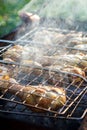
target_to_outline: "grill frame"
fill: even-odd
[[[34,116],[38,116],[39,118],[39,116],[46,117],[47,116],[48,117],[59,118],[63,118],[76,120],[80,119],[79,120],[84,118],[85,114],[86,114],[87,110],[85,110],[82,115],[82,116],[78,118],[79,117],[75,118],[77,117],[70,117],[70,114],[69,116],[65,116],[64,118],[64,113],[63,112],[60,114],[54,112],[55,114],[51,116],[46,115],[42,116],[44,115],[33,114],[33,113],[29,115],[32,116],[30,115]],[[1,48],[1,52],[0,53],[4,52],[6,50],[10,47],[14,45],[15,45],[16,41],[10,41],[8,40],[4,41],[6,40],[1,40],[0,42],[5,43],[9,43],[9,45],[5,47]],[[16,112],[8,111],[7,109],[7,112],[2,110],[1,109],[2,114],[4,111],[4,113],[9,113],[20,114],[26,115],[27,114],[28,116],[28,113],[25,113],[21,112],[23,113],[18,112],[14,113]],[[3,62],[1,59],[0,63],[5,64],[13,65],[11,64],[19,65],[19,63],[10,63],[12,62],[8,63],[9,62]],[[69,75],[74,76],[72,75],[82,78],[83,81],[87,79],[83,79],[85,78],[78,76],[80,75],[76,75],[69,73],[62,72],[60,73],[67,74],[71,74]],[[84,96],[84,93],[87,89],[87,87],[85,87],[82,91],[82,96]],[[8,100],[5,98],[6,99],[2,98],[0,98],[2,99],[6,101],[6,100],[10,102],[12,100]],[[44,67],[43,70],[48,71],[48,69]],[[54,72],[58,72],[58,70],[53,70]],[[74,48],[70,47],[67,49],[71,49],[70,50]],[[20,104],[20,102],[15,102],[18,104]],[[79,97],[76,98],[76,99],[77,100]],[[85,50],[80,50],[83,51]],[[38,69],[40,69],[39,67]],[[20,40],[19,41],[20,43]],[[72,106],[72,103],[71,104]],[[77,105],[78,107],[78,104]]]

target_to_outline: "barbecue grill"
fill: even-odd
[[[39,50],[42,46],[42,45],[41,41],[37,41],[33,40],[34,34],[36,34],[36,32],[41,32],[46,29],[47,31],[52,33],[54,35],[58,33],[63,34],[64,34],[64,39],[61,40],[56,38],[52,41],[55,43],[53,43],[46,48],[46,54],[50,56],[54,56],[58,54],[62,51],[64,53],[69,54],[70,52],[87,54],[86,53],[87,49],[77,49],[71,46],[67,40],[68,39],[72,40],[73,39],[73,35],[79,35],[79,33],[82,37],[86,37],[86,34],[82,35],[84,34],[81,32],[76,33],[78,32],[63,30],[59,29],[47,28],[43,27],[39,29],[37,27],[20,38],[16,40],[0,40],[0,43],[2,43],[2,45],[0,48],[0,62],[1,66],[6,66],[4,67],[10,68],[10,70],[14,75],[15,78],[19,84],[27,86],[30,85],[42,85],[43,87],[48,84],[55,86],[53,87],[62,86],[63,88],[66,92],[67,101],[66,102],[60,109],[56,110],[51,110],[51,108],[45,108],[39,107],[39,105],[38,104],[32,105],[25,103],[25,101],[21,102],[17,95],[19,91],[14,94],[10,94],[8,89],[5,89],[5,91],[0,93],[0,114],[5,116],[6,113],[14,117],[13,115],[16,115],[15,119],[16,118],[21,117],[21,119],[25,117],[27,117],[28,118],[24,120],[32,120],[32,122],[37,124],[38,119],[43,119],[40,123],[38,122],[39,125],[44,124],[44,126],[50,125],[54,121],[56,121],[55,125],[58,125],[57,122],[59,119],[62,120],[68,120],[81,121],[85,117],[87,110],[87,100],[86,102],[87,96],[87,78],[79,74],[68,72],[62,71],[55,68],[50,68],[46,66],[40,66],[24,64],[20,64],[19,62],[7,61],[3,60],[3,54],[10,48],[18,44],[23,46],[27,44],[31,47],[34,46],[39,48]],[[54,76],[55,75],[60,78],[55,83],[51,82],[51,80]],[[32,111],[29,107],[34,109],[46,111],[43,113],[39,113]],[[29,73],[23,73],[21,68],[26,69],[26,71],[29,67],[30,69]],[[39,73],[38,75],[34,75],[34,69],[35,69],[40,72]],[[86,67],[83,69],[86,74]],[[47,77],[49,78],[45,78],[46,75],[51,75]],[[41,57],[45,58],[45,55]],[[51,66],[55,65],[53,63]],[[77,82],[76,78],[77,79],[79,80]],[[32,93],[29,94],[33,94],[33,91]],[[54,48],[54,49],[51,48],[55,47]],[[67,34],[72,34],[70,35]],[[4,81],[7,82],[9,81]]]

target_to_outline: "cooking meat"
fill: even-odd
[[[9,81],[17,83],[16,82],[16,80],[12,78],[14,73],[11,69],[10,71],[11,68],[10,67],[8,68],[4,67],[6,66],[1,66],[0,64],[0,86],[3,87],[7,87],[8,83],[9,85]],[[7,80],[8,82],[6,82]]]
[[[62,67],[61,71],[70,72],[71,73],[75,73],[84,77],[85,77],[85,73],[81,68],[73,66],[67,66],[63,68]]]
[[[37,48],[26,46],[24,46],[16,45],[12,47],[6,51],[3,55],[3,59],[6,61],[14,62],[18,62],[24,65],[26,63],[27,64],[31,64],[31,61],[34,65],[34,62],[40,66],[45,66],[50,65],[56,61],[57,60],[57,56],[45,56],[41,54],[40,55],[40,50],[37,49]]]
[[[87,55],[82,53],[78,54],[80,53],[76,54],[73,54],[63,55],[58,58],[59,64],[63,64],[71,66],[76,66],[83,69],[83,68],[87,67]],[[57,63],[57,62],[56,61],[56,63]]]
[[[10,77],[14,74],[13,73],[11,70],[10,72],[11,68],[12,67],[8,68],[3,65],[0,65],[0,79],[4,77],[5,76]]]
[[[7,90],[8,88],[8,92],[12,94],[16,94],[16,96],[18,96],[21,100],[23,102],[28,105],[32,105],[35,106],[35,105],[42,108],[54,110],[58,110],[60,108],[65,104],[66,100],[66,93],[64,89],[60,87],[46,86],[39,85],[37,86],[23,86],[19,84],[18,85],[14,79],[10,79],[6,80],[4,78],[1,82],[0,80],[0,90],[3,91]],[[35,108],[31,108],[31,110],[39,112],[43,112],[43,110],[39,110],[39,109],[36,110]],[[6,82],[7,81],[7,83],[5,83],[5,85],[2,83]]]
[[[73,74],[77,74],[78,76],[75,76],[73,75],[73,76],[72,75],[71,76],[69,75],[69,80],[72,82],[74,80],[74,82],[78,82],[82,80],[82,78],[85,78],[86,75],[85,75],[85,71],[78,67],[75,67],[75,66],[67,66],[61,69],[61,71],[63,71],[63,72],[68,72]],[[81,78],[82,77],[82,78]]]
[[[47,66],[54,66],[52,65],[56,66],[54,65],[65,66],[63,65],[69,66],[67,65],[72,66],[79,66],[79,64],[83,58],[84,61],[84,57],[86,57],[83,53],[79,53],[77,54],[67,54],[63,55],[49,56],[43,56],[39,57],[38,55],[38,58],[37,58],[33,61],[32,57],[30,61],[30,59],[28,59],[28,57],[25,59],[21,60],[21,64],[25,64],[25,62],[28,66],[28,62],[30,64],[31,60],[33,64],[34,62],[38,64],[38,66],[46,67]]]
[[[15,61],[20,61],[21,59],[21,54],[23,50],[23,46],[19,45],[14,45],[16,46],[13,46],[10,48],[4,53],[3,54],[3,59],[7,58],[12,59],[10,60],[17,62]]]
[[[61,63],[68,65],[72,65],[73,66],[78,65],[81,60],[83,56],[83,55],[79,53],[80,54],[72,54],[60,55],[60,57],[58,59],[59,64],[63,64]]]
[[[84,61],[85,54],[81,53],[73,54],[68,54],[51,56],[45,55],[41,55],[39,50],[37,49],[39,48],[36,48],[25,46],[16,45],[12,47],[6,51],[3,55],[3,59],[9,61],[13,61],[18,62],[22,64],[26,63],[30,61],[34,62],[32,63],[36,62],[34,63],[37,64],[40,66],[49,66],[54,64],[55,65],[61,65],[63,64],[68,65],[81,67],[83,63],[83,67],[84,66],[84,62],[85,62],[85,66],[87,65],[85,59]],[[40,55],[42,56],[38,56],[38,54]]]
[[[32,68],[33,71],[33,73],[34,71],[36,72],[36,71],[41,73],[38,73],[39,74],[44,72],[45,74],[46,68],[49,74],[50,72],[56,72],[57,70],[61,72],[69,72],[69,73],[77,74],[82,76],[85,77],[85,72],[80,68],[75,66],[69,66],[69,65],[65,65],[65,66],[62,65],[62,66],[59,66],[60,65],[46,66],[45,69],[43,68],[40,69],[40,68]],[[20,67],[21,71],[25,72],[25,73],[29,73],[31,70],[29,71],[29,68],[28,67]],[[42,71],[40,71],[41,69]],[[37,70],[35,71],[35,70]]]
[[[75,45],[74,48],[77,49],[87,50],[87,44],[78,44],[80,45]]]
[[[87,69],[87,55],[84,55],[79,64],[79,66],[83,67],[83,69],[84,67],[86,71]]]
[[[46,80],[50,78],[50,76],[54,75],[52,76],[54,77],[50,79],[54,79],[54,81],[60,80],[60,76],[55,76],[55,72],[50,75],[49,72],[51,72],[56,69],[60,71],[72,73],[77,74],[83,77],[85,77],[85,71],[84,73],[83,68],[87,66],[87,64],[86,55],[85,55],[81,53],[73,54],[69,54],[57,56],[46,56],[38,57],[38,58],[34,60],[32,59],[33,55],[29,52],[28,56],[24,55],[23,59],[19,60],[20,66],[15,68],[16,72],[20,70],[22,72],[26,74],[28,74],[32,72],[33,75],[36,76],[42,75]],[[28,48],[19,46],[14,46],[12,50],[16,51],[17,53],[19,52],[17,48],[21,48],[21,55],[26,53],[23,53],[29,51]],[[16,60],[17,62],[18,58],[16,58],[14,59],[15,56],[11,55],[13,57],[8,58],[8,53],[6,56],[5,54],[4,60],[11,61],[12,60]],[[44,67],[45,67],[49,68],[47,72],[42,70],[44,70],[43,66]],[[7,52],[11,52],[12,55],[12,51],[7,50],[9,51]],[[11,58],[11,60],[9,59]],[[56,78],[57,77],[59,78]]]
[[[63,66],[54,65],[49,67],[48,65],[49,70],[47,74],[47,72],[43,72],[45,73],[43,74],[45,79],[47,79],[48,83],[56,85],[54,84],[56,84],[62,79],[64,79],[64,74],[62,73],[68,74],[66,76],[68,80],[67,82],[72,82],[74,80],[76,82],[78,82],[82,80],[82,78],[85,78],[85,70],[84,72],[81,68],[73,66],[71,66],[67,65]],[[74,75],[77,74],[77,76]]]
[[[8,69],[4,67],[1,67],[0,74],[0,89],[3,93],[3,91],[7,91],[11,93],[12,94],[16,94],[19,98],[20,96],[21,101],[25,102],[26,104],[33,105],[37,105],[38,103],[38,107],[44,108],[48,109],[48,108],[52,110],[57,110],[57,109],[62,107],[65,104],[66,100],[66,93],[64,89],[59,87],[55,87],[55,88],[52,86],[44,86],[40,85],[36,86],[23,86],[17,83],[15,79],[11,78],[8,72]],[[32,109],[35,111],[36,111],[36,109]]]
[[[8,69],[6,67],[2,66],[0,66],[0,76],[6,75],[8,73]]]
[[[70,42],[74,45],[83,44],[87,44],[87,37],[76,37],[71,39],[70,38]]]
[[[40,53],[38,52],[34,53],[36,54],[32,53],[32,49],[29,49],[25,47],[19,46],[15,46],[9,49],[4,53],[3,58],[5,60],[18,62],[20,63],[21,61],[21,64],[29,63],[30,65],[30,61],[37,63],[39,66],[49,66],[54,64],[55,65],[60,65],[64,64],[74,66],[76,65],[79,66],[79,62],[80,64],[82,57],[83,59],[84,54],[79,54],[81,53],[77,54],[71,54],[52,56],[40,56],[36,55]]]
[[[37,68],[37,67],[35,68],[31,67],[33,68],[29,67],[25,67],[21,66],[19,68],[20,72],[25,73],[25,75],[31,74],[31,78],[32,76],[37,77],[39,76],[42,77],[43,81],[41,82],[45,81],[49,83],[50,84],[54,84],[58,83],[61,79],[61,78],[64,78],[64,75],[62,74],[62,77],[61,77],[61,73],[63,73],[67,74],[66,73],[68,72],[67,76],[68,80],[68,82],[72,82],[74,78],[76,82],[81,81],[83,77],[84,79],[85,77],[85,71],[78,67],[66,65],[67,66],[52,65],[54,66],[46,66],[44,69],[43,67],[41,68],[42,67]],[[77,74],[77,76],[74,75]],[[71,79],[70,77],[71,74]]]

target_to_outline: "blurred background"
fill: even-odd
[[[38,14],[40,17],[41,18],[55,18],[55,20],[54,22],[50,20],[49,19],[48,25],[51,25],[52,23],[53,28],[56,24],[60,27],[64,27],[63,24],[65,24],[65,28],[69,28],[74,29],[72,28],[79,30],[80,27],[80,30],[84,30],[87,31],[87,0],[84,0],[84,2],[81,0],[61,0],[26,0],[0,0],[0,37],[7,34],[17,27],[17,26],[21,25],[22,21],[19,16],[18,13],[18,12],[23,11],[30,12],[34,14]],[[47,20],[46,23],[47,25]],[[57,23],[56,21],[57,19]],[[60,20],[62,20],[61,22]],[[64,21],[63,23],[63,19]],[[59,18],[59,21],[58,20]]]
[[[2,36],[7,34],[13,30],[14,28],[15,30],[15,27],[19,26],[21,23],[20,17],[18,15],[18,11],[24,7],[24,5],[25,5],[31,1],[29,0],[0,0],[0,37],[2,37]]]

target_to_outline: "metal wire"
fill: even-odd
[[[0,65],[9,68],[13,68],[9,70],[12,71],[13,75],[13,79],[14,77],[17,81],[17,83],[22,84],[25,86],[41,84],[43,86],[50,83],[50,85],[52,85],[56,87],[58,86],[62,86],[66,91],[67,101],[62,108],[57,111],[52,111],[50,105],[47,109],[39,107],[38,104],[32,105],[28,104],[27,105],[25,99],[23,102],[18,99],[17,97],[18,93],[22,90],[16,92],[14,95],[9,95],[8,90],[9,89],[5,89],[4,93],[1,93],[0,99],[7,102],[6,103],[6,104],[1,106],[4,108],[0,110],[1,111],[3,112],[3,110],[6,112],[25,114],[29,114],[29,109],[26,107],[30,106],[30,107],[46,111],[45,115],[43,116],[48,116],[48,112],[50,118],[50,112],[54,118],[55,117],[56,117],[76,119],[83,117],[83,115],[85,116],[87,105],[87,103],[85,103],[85,99],[86,97],[87,98],[86,92],[87,90],[87,76],[82,76],[82,75],[70,72],[63,71],[59,69],[53,68],[51,69],[47,66],[39,66],[26,64],[22,64],[19,62],[12,61],[14,62],[0,60]],[[3,57],[3,54],[12,46],[14,46],[18,44],[19,42],[19,46],[21,42],[28,43],[30,47],[31,46],[36,46],[37,43],[39,48],[42,46],[40,46],[41,44],[39,40],[38,43],[32,40],[29,40],[33,37],[33,33],[37,31],[38,29],[35,28],[35,30],[33,30],[22,37],[15,41],[4,40],[0,40],[0,42],[7,43],[9,43],[10,44],[0,48],[1,57]],[[57,54],[58,48],[67,49],[66,53],[69,54],[71,50],[72,51],[75,50],[76,52],[76,53],[81,51],[82,53],[83,51],[84,55],[87,50],[85,49],[77,49],[69,46],[65,46],[54,44],[56,45],[54,45],[56,49],[55,48],[54,54],[50,54],[53,55]],[[84,102],[85,107],[84,111],[80,114],[79,115],[78,107],[78,105],[81,112],[81,110],[79,104],[83,103],[81,102]],[[11,111],[8,111],[9,105],[9,103],[15,103],[12,108]],[[21,109],[23,105],[25,108],[23,106],[22,112],[16,109],[17,106],[21,104]],[[57,80],[55,83],[51,82],[54,78],[54,76],[59,78]],[[59,32],[61,31],[56,29],[54,30],[50,28],[49,31]],[[33,94],[34,92],[33,90],[30,94],[29,92],[29,96]],[[27,37],[29,37],[29,39],[27,40],[23,40]],[[45,98],[44,94],[42,97],[41,95],[40,101],[43,97]],[[80,79],[80,81],[76,82],[76,79]],[[56,64],[56,60],[55,62],[51,65],[55,65]],[[53,45],[52,43],[50,51],[52,49]],[[86,68],[84,68],[83,71],[86,72]],[[28,70],[28,72],[23,71],[23,69],[26,70]],[[36,115],[39,116],[39,113]],[[26,113],[26,109],[28,109],[27,111]],[[42,57],[45,58],[45,56]],[[36,74],[35,72],[36,70]],[[37,73],[38,71],[38,75]],[[72,78],[72,82],[71,80]],[[6,82],[8,82],[7,80]],[[39,96],[38,94],[37,96]],[[85,98],[83,97],[85,96]],[[52,102],[54,102],[53,100]],[[39,30],[40,32],[40,29]],[[13,84],[14,86],[14,83]],[[33,113],[32,114],[33,116]]]

